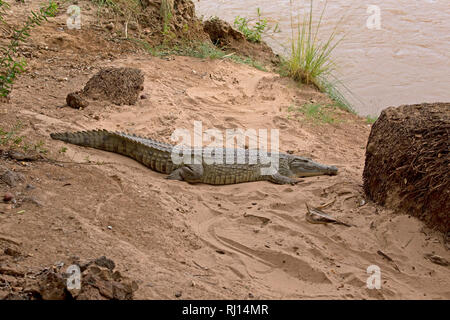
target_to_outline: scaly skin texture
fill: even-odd
[[[217,155],[218,159],[222,159],[221,163],[211,161],[216,155],[204,150],[193,149],[193,153],[199,152],[198,162],[194,162],[194,157],[189,157],[190,161],[185,161],[178,164],[172,160],[172,145],[133,135],[117,132],[111,132],[104,130],[94,130],[79,132],[52,133],[51,138],[61,140],[72,144],[94,148],[112,152],[127,156],[158,172],[168,174],[168,179],[183,180],[192,183],[202,183],[216,185],[232,184],[265,180],[280,184],[294,184],[300,181],[296,177],[302,177],[320,175],[337,175],[337,167],[324,165],[303,157],[280,153],[278,157],[278,171],[273,174],[262,174],[262,168],[268,168],[271,164],[264,164],[258,155],[252,163],[248,149],[220,149],[222,155]],[[233,151],[235,156],[231,158],[232,165],[224,158],[229,151]],[[193,163],[187,165],[185,162]]]

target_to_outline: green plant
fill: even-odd
[[[292,38],[291,40],[291,54],[287,57],[283,57],[281,63],[279,71],[281,75],[291,77],[300,83],[313,85],[321,91],[327,94],[335,103],[340,108],[349,112],[356,113],[350,103],[341,91],[345,89],[348,94],[352,95],[351,91],[335,76],[336,66],[332,58],[332,54],[334,50],[343,39],[343,37],[338,38],[337,31],[338,23],[330,35],[323,42],[319,40],[319,33],[323,17],[326,10],[327,2],[324,5],[317,23],[314,24],[312,10],[314,1],[310,0],[310,11],[304,15],[302,21],[299,22],[295,29],[292,15],[291,17]]]
[[[98,23],[100,23],[100,18],[107,13],[112,13],[115,19],[118,20],[119,15],[122,18],[119,20],[125,20],[124,25],[123,37],[128,40],[128,24],[133,21],[139,22],[139,17],[142,13],[142,5],[140,0],[90,0],[97,5],[97,13]]]
[[[31,147],[31,145],[27,143],[25,143],[22,147],[22,148],[26,153]]]
[[[162,18],[163,22],[163,33],[164,35],[168,35],[170,30],[170,23],[172,19],[173,15],[172,8],[171,4],[169,0],[162,0],[161,3],[160,14]]]
[[[366,123],[371,124],[375,123],[378,118],[378,116],[374,116],[368,115],[366,117]]]
[[[262,34],[266,31],[268,23],[266,18],[261,19],[261,13],[259,8],[257,8],[257,14],[258,18],[254,26],[250,26],[249,23],[250,22],[248,18],[238,16],[235,18],[234,25],[237,29],[243,33],[247,40],[256,43],[261,41]],[[275,28],[276,31],[278,29],[278,25]]]
[[[146,41],[134,38],[128,39],[136,43],[149,52],[151,55],[160,57],[172,55],[190,56],[202,59],[228,59],[237,63],[249,65],[263,71],[267,71],[263,65],[256,61],[250,58],[237,55],[233,53],[229,54],[213,45],[206,42],[189,42],[179,45],[175,45],[169,46],[165,44],[155,47],[150,46]]]
[[[8,96],[12,88],[13,83],[16,77],[19,73],[23,72],[26,64],[26,61],[22,59],[18,60],[13,57],[17,51],[18,46],[27,39],[30,35],[29,33],[33,27],[39,26],[43,21],[47,21],[47,17],[52,17],[56,14],[58,7],[56,3],[51,1],[45,6],[41,7],[38,12],[31,11],[31,14],[28,16],[26,21],[20,29],[14,29],[12,38],[9,44],[4,48],[0,48],[0,96],[4,97]],[[1,2],[1,8],[5,9],[4,2]]]
[[[294,113],[299,113],[303,115],[305,119],[316,123],[333,123],[337,120],[334,117],[333,108],[335,107],[332,105],[324,105],[317,103],[307,103],[299,107],[297,106],[292,106],[288,107],[288,112]]]
[[[9,7],[9,4],[1,0],[0,1],[0,22],[3,22],[3,17],[6,13],[6,11]]]
[[[49,151],[44,148],[44,142],[40,141],[34,145],[30,144],[25,141],[25,137],[18,134],[22,127],[22,123],[18,122],[9,130],[4,129],[0,127],[0,145],[4,146],[8,148],[16,149],[17,148],[21,148],[25,151],[32,149],[37,152],[45,154]]]
[[[183,29],[182,29],[184,33],[188,33],[189,31],[189,26],[186,22],[184,25],[183,23]]]
[[[43,148],[44,144],[44,143],[41,139],[38,143],[33,146],[34,151],[38,151],[37,152],[46,154],[48,151],[47,149]]]
[[[105,8],[111,9],[116,13],[126,17],[126,18],[132,16],[139,14],[139,13],[142,8],[140,0],[90,0],[98,6],[98,13]]]
[[[21,129],[21,123],[17,123],[9,131],[2,128],[0,128],[0,145],[9,145],[11,141],[18,142],[20,145],[21,140],[22,139],[18,140],[19,136],[17,136],[17,132]]]
[[[116,6],[115,2],[112,0],[91,0],[92,2],[101,7],[105,7],[104,6],[108,7],[115,8]]]
[[[342,39],[336,39],[337,33],[336,27],[325,42],[319,41],[318,37],[322,21],[326,8],[326,2],[316,25],[313,21],[313,16],[312,9],[314,0],[310,0],[310,8],[309,13],[304,15],[302,20],[298,25],[296,38],[294,35],[294,30],[292,16],[291,19],[292,30],[291,51],[290,56],[282,62],[282,69],[287,75],[302,83],[315,85],[319,89],[323,90],[325,79],[334,71],[335,67],[334,63],[331,58],[331,54]]]
[[[97,19],[99,20],[101,15],[105,8],[109,8],[113,10],[112,11],[116,12],[118,11],[118,7],[116,5],[114,1],[110,0],[91,0],[96,6],[97,4]]]
[[[356,113],[348,100],[337,87],[345,89],[350,96],[353,93],[338,79],[334,78],[334,80],[330,82],[327,78],[322,80],[322,91],[326,93],[334,102],[339,109],[345,110],[352,113]]]
[[[109,8],[112,9],[113,12],[117,12],[117,7],[114,1],[110,0],[91,0],[96,6],[97,4],[97,17],[99,25],[100,23],[100,18],[105,8]]]

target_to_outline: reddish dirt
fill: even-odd
[[[10,192],[16,201],[0,202],[0,253],[9,248],[20,253],[20,259],[7,258],[0,260],[0,267],[9,270],[34,274],[61,261],[70,262],[70,256],[85,261],[105,256],[114,261],[118,271],[138,285],[133,298],[144,299],[251,299],[450,299],[450,272],[444,261],[450,261],[446,239],[441,233],[429,229],[418,219],[379,206],[366,199],[362,187],[365,148],[370,129],[363,119],[338,109],[333,111],[334,124],[311,123],[300,114],[292,114],[289,107],[310,102],[326,104],[331,100],[311,87],[299,87],[289,79],[224,60],[204,60],[187,57],[152,57],[135,48],[128,42],[106,37],[107,31],[97,31],[88,22],[95,23],[95,11],[85,17],[85,27],[80,31],[61,29],[67,19],[63,14],[35,30],[26,46],[30,53],[28,72],[19,77],[8,103],[0,103],[0,128],[8,132],[20,123],[17,135],[24,137],[18,150],[26,143],[30,145],[26,154],[21,156],[2,146],[0,165],[16,182],[15,186],[0,181],[0,196]],[[291,151],[340,168],[339,176],[312,177],[295,186],[283,186],[262,182],[223,186],[195,185],[169,180],[132,160],[116,154],[66,144],[48,137],[51,132],[100,128],[131,132],[167,142],[175,128],[191,129],[196,120],[202,121],[204,130],[211,128],[279,128],[281,151]],[[63,107],[67,94],[81,89],[94,74],[104,67],[128,67],[141,69],[145,77],[143,94],[147,97],[132,105],[118,106],[98,99],[82,110]],[[305,220],[305,202],[313,206],[327,205],[323,211],[355,227],[311,224]],[[379,291],[366,288],[367,267],[376,264],[382,269],[382,287]],[[3,285],[11,275],[0,272],[0,297],[12,292]],[[13,3],[17,15],[28,7]],[[22,284],[18,284],[15,292],[21,292]],[[36,154],[27,156],[34,148]]]
[[[138,28],[146,37],[149,42],[155,44],[162,43],[170,41],[174,43],[187,40],[198,40],[203,41],[208,39],[207,35],[203,30],[203,26],[201,20],[196,17],[195,12],[195,6],[192,0],[166,0],[167,12],[171,12],[171,17],[166,20],[165,36],[164,33],[164,19],[161,13],[161,0],[146,0],[142,1],[143,10],[138,15],[137,20],[139,23]]]

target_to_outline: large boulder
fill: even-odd
[[[83,90],[68,94],[66,101],[67,105],[73,108],[82,109],[86,108],[89,104],[89,100],[108,101],[117,105],[134,105],[138,101],[139,93],[143,90],[144,76],[143,72],[139,69],[134,68],[120,67],[122,68],[109,67],[101,70],[88,81]]]
[[[450,142],[449,138],[450,126],[450,103],[434,103],[430,104],[406,105],[398,107],[392,107],[385,109],[374,124],[367,144],[365,166],[363,175],[365,192],[369,198],[377,203],[415,216],[441,231],[450,232],[450,158],[449,154]]]

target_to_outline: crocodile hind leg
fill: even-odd
[[[178,180],[182,181],[183,180],[188,182],[191,183],[201,182],[202,181],[203,171],[203,166],[201,165],[186,165],[184,166],[179,168],[175,170],[169,175],[168,174],[167,179],[174,180]]]
[[[293,179],[289,177],[281,175],[282,174],[277,173],[275,174],[270,176],[269,181],[274,183],[277,184],[289,184],[294,185],[300,182],[301,182],[305,180],[297,179]]]

